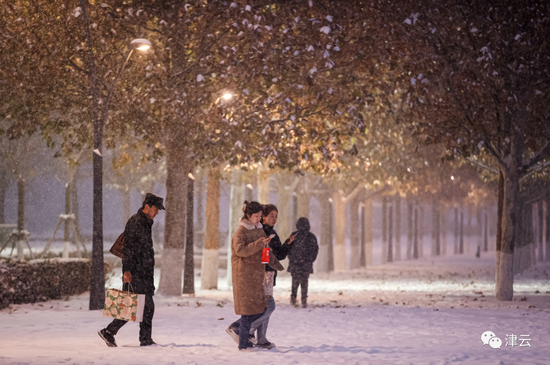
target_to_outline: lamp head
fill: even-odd
[[[230,100],[233,96],[231,93],[227,92],[223,94],[222,98],[226,100]]]
[[[140,38],[132,40],[130,44],[132,48],[142,51],[148,50],[152,46],[151,42],[146,39],[142,38]]]

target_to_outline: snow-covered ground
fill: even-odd
[[[277,306],[270,323],[268,338],[277,344],[276,349],[239,352],[236,345],[223,329],[238,317],[234,314],[231,293],[224,278],[220,278],[220,290],[208,291],[197,290],[196,298],[155,296],[156,309],[153,326],[153,338],[160,346],[139,348],[137,323],[129,323],[117,335],[118,348],[108,348],[96,333],[110,322],[97,311],[88,311],[88,294],[62,300],[13,306],[0,312],[0,364],[278,364],[446,364],[453,363],[476,364],[548,364],[550,356],[550,264],[539,264],[515,279],[515,301],[499,303],[494,296],[494,252],[485,254],[479,259],[463,256],[452,256],[371,266],[367,269],[327,274],[314,274],[310,280],[309,309],[296,309],[288,304],[290,284],[290,276],[279,276],[275,290]],[[489,330],[502,340],[501,348],[494,349],[482,343],[481,334]],[[518,336],[517,345],[510,347],[512,335]],[[196,288],[200,287],[200,276],[195,277]]]

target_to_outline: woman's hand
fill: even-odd
[[[259,242],[265,246],[267,246],[269,243],[271,239],[270,237],[264,237],[266,238],[261,238],[256,241],[257,242]]]
[[[296,234],[293,235],[289,237],[289,241],[288,244],[291,244],[294,240],[296,236]]]

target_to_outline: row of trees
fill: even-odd
[[[446,158],[466,158],[499,174],[499,205],[497,297],[502,300],[512,300],[514,246],[517,240],[518,197],[521,178],[543,169],[550,147],[547,59],[548,5],[536,2],[475,3],[467,0],[374,3],[326,1],[236,2],[112,1],[99,4],[70,0],[5,1],[1,3],[2,80],[1,118],[10,125],[2,130],[11,139],[38,131],[52,146],[59,135],[58,153],[67,156],[76,151],[91,151],[91,114],[88,75],[97,72],[98,104],[104,103],[113,74],[133,37],[149,38],[155,51],[131,59],[105,116],[105,144],[109,148],[128,143],[129,149],[142,150],[143,162],[166,156],[167,207],[164,258],[175,262],[163,269],[159,291],[169,295],[181,293],[181,268],[187,228],[188,174],[196,166],[209,166],[215,171],[227,163],[244,169],[260,161],[265,168],[295,168],[317,172],[338,186],[332,194],[335,220],[342,219],[345,206],[361,193],[372,197],[397,189],[425,194],[427,186],[445,195],[446,173],[430,174],[456,168],[441,163],[437,147],[426,153],[417,152],[417,144],[443,146]],[[335,223],[334,268],[345,267],[343,224]],[[88,46],[81,20],[87,14],[92,46]],[[242,203],[242,189],[232,190],[233,208]],[[295,182],[286,177],[278,183],[288,192]],[[228,102],[220,98],[221,93],[230,92],[236,96]],[[91,51],[94,62],[85,61]],[[239,179],[237,169],[231,181]],[[230,218],[239,213],[232,208]]]

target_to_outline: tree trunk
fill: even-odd
[[[454,210],[454,250],[453,254],[458,254],[459,252],[459,214],[458,209],[455,205]]]
[[[424,246],[425,226],[425,211],[424,204],[420,203],[421,204],[418,204],[419,213],[418,232],[419,237],[418,240],[418,251],[419,257],[423,257],[424,256],[423,251]]]
[[[361,257],[362,261],[361,266],[365,266],[370,267],[373,263],[373,226],[372,222],[373,214],[373,202],[371,197],[364,202],[364,213],[363,217],[364,225],[364,232],[363,230],[364,238],[364,252]]]
[[[119,188],[118,190],[120,194],[122,202],[123,214],[123,220],[122,224],[123,230],[130,217],[132,216],[131,211],[131,193],[129,188]]]
[[[467,214],[467,225],[466,229],[465,248],[465,253],[469,255],[471,248],[470,248],[472,241],[472,218],[473,212],[472,214],[473,209],[471,205],[466,206]]]
[[[500,275],[499,273],[501,252],[502,248],[502,234],[503,236],[502,224],[504,212],[504,176],[502,170],[499,173],[499,178],[497,204],[497,227],[495,247],[496,255],[495,278],[495,283],[497,283],[499,279]],[[490,233],[490,226],[489,231]]]
[[[462,205],[460,208],[460,213],[459,232],[459,254],[464,254],[464,208]]]
[[[487,211],[485,211],[483,217],[484,215],[484,229],[483,246],[483,250],[484,252],[488,252],[488,235],[489,231],[488,220],[489,212]]]
[[[64,224],[63,248],[62,258],[69,258],[70,246],[70,225],[71,223],[68,217],[71,213],[71,201],[70,197],[71,193],[71,187],[72,183],[68,182],[65,186],[65,211],[64,213],[67,218],[65,219]]]
[[[351,243],[350,269],[356,269],[361,267],[360,256],[361,249],[360,244],[360,232],[361,224],[359,218],[359,212],[360,198],[356,197],[351,203],[350,207],[351,213],[350,215]]]
[[[398,194],[395,199],[395,252],[394,261],[401,261],[401,222],[402,218],[401,211],[401,199]]]
[[[527,266],[527,269],[536,264],[537,262],[537,248],[536,250],[537,242],[537,232],[535,229],[535,204],[529,204],[531,210],[531,214],[529,217],[530,223],[527,227],[529,234],[528,239],[530,240],[526,243],[530,246],[528,252],[530,254],[529,261],[529,266]]]
[[[0,224],[4,224],[5,222],[5,200],[7,192],[8,187],[9,189],[10,180],[7,171],[2,171],[0,175]]]
[[[440,220],[439,215],[439,202],[438,198],[434,195],[432,205],[432,250],[431,254],[434,256],[438,256],[441,254],[440,245],[440,229],[439,224]]]
[[[502,212],[499,213],[498,209],[498,197],[497,198],[497,206],[496,213],[493,206],[489,206],[487,209],[487,235],[489,238],[489,245],[487,249],[496,251],[497,247],[497,239],[496,239],[499,229],[499,224],[498,222],[499,218],[499,214],[502,214]],[[504,186],[502,189],[504,194]],[[492,239],[493,235],[495,238],[494,240]],[[503,194],[502,199],[505,199]],[[497,194],[498,195],[498,191]]]
[[[414,208],[412,199],[409,195],[407,198],[407,211],[408,231],[408,235],[406,257],[409,261],[412,257],[413,246],[414,236],[414,227],[413,223],[414,219]]]
[[[84,247],[83,239],[80,228],[80,224],[79,220],[80,216],[79,212],[78,191],[78,184],[76,178],[75,179],[72,188],[71,197],[71,201],[72,211],[75,217],[74,222],[74,227],[75,231],[74,233],[76,236],[76,240],[81,243],[82,247],[86,250],[85,245]]]
[[[188,182],[189,164],[186,148],[177,144],[177,140],[167,142],[167,163],[166,200],[165,225],[165,240],[162,255],[162,261],[158,293],[165,295],[182,295],[182,275],[184,263],[184,255],[186,228],[187,206],[187,192]]]
[[[388,253],[387,228],[387,199],[386,197],[382,197],[382,255],[381,260],[382,264],[387,262]]]
[[[204,200],[204,182],[206,173],[208,169],[200,168],[196,174],[195,193],[194,193],[196,201],[196,223],[194,229],[195,238],[194,239],[194,245],[199,248],[204,248],[205,231],[204,222],[205,211]]]
[[[329,199],[329,194],[323,194],[317,197],[320,205],[321,213],[321,229],[320,240],[319,253],[317,261],[317,272],[329,272],[329,245],[332,245],[332,238],[330,226],[330,211],[332,208]]]
[[[251,202],[254,200],[253,197],[253,186],[250,184],[246,184],[245,182],[245,200],[249,202]]]
[[[389,203],[388,220],[388,239],[387,262],[393,262],[393,209],[393,203],[390,199]]]
[[[17,229],[20,234],[24,230],[25,212],[25,180],[20,175],[17,182],[18,194]],[[24,242],[21,235],[17,243],[18,253],[18,260],[24,260]]]
[[[518,205],[518,210],[519,216],[518,227],[516,227],[516,239],[514,251],[514,259],[513,268],[514,274],[523,272],[529,265],[526,261],[530,256],[526,254],[529,246],[529,231],[533,230],[529,228],[528,224],[533,222],[529,218],[529,214],[532,218],[532,207],[528,204],[523,204],[520,198]]]
[[[296,197],[297,197],[297,218],[304,217],[309,219],[310,209],[310,204],[311,194],[307,191],[302,190]]]
[[[203,251],[201,270],[201,289],[218,289],[219,251],[219,229],[220,207],[220,182],[217,169],[211,168],[209,171],[207,185],[206,216],[205,243]]]
[[[268,168],[261,164],[257,171],[258,196],[258,202],[262,204],[270,204],[270,178],[271,172]]]
[[[550,195],[547,195],[546,199],[546,203],[545,228],[545,254],[546,252],[545,260],[546,262],[550,262]]]
[[[543,201],[542,199],[537,202],[537,211],[538,215],[537,224],[537,231],[538,237],[537,241],[538,251],[538,261],[544,261],[544,254],[543,250],[544,246],[543,241],[543,224],[544,218],[543,205]]]
[[[238,228],[239,219],[243,216],[242,208],[245,198],[245,186],[243,178],[243,172],[238,168],[233,168],[231,174],[231,184],[230,201],[229,222],[228,239],[227,254],[227,282],[229,286],[232,286],[231,250],[232,237]]]
[[[365,259],[365,208],[364,204],[360,204],[359,208],[360,220],[359,225],[360,223],[360,236],[359,243],[360,247],[359,252],[360,250],[359,257],[359,263],[360,267],[364,267],[366,266]]]
[[[187,215],[185,251],[184,264],[184,271],[183,294],[195,294],[194,285],[194,179],[188,176],[187,201]]]
[[[441,243],[441,253],[444,257],[447,253],[447,219],[446,221],[448,209],[446,205],[442,205],[440,211],[440,221]]]
[[[418,207],[414,207],[414,236],[413,247],[412,258],[414,259],[418,259],[419,257],[419,252],[418,245],[419,247],[418,232]]]
[[[521,162],[519,161],[522,155],[520,152],[514,151],[515,147],[513,145],[512,158],[512,162],[509,169],[504,172],[504,194],[502,224],[502,240],[500,250],[496,251],[499,256],[497,272],[496,293],[497,300],[505,300],[509,301],[513,300],[513,283],[514,251],[517,238],[516,234],[518,221],[519,168]]]
[[[344,195],[339,191],[335,191],[333,195],[334,215],[335,229],[334,260],[334,270],[337,271],[346,269],[346,241],[345,243],[346,235],[346,203]]]
[[[298,198],[295,192],[292,195],[291,199],[291,203],[292,209],[291,207],[292,214],[291,225],[293,231],[295,229],[295,225],[299,217],[298,214]]]
[[[328,271],[331,272],[335,270],[334,257],[334,228],[335,224],[334,219],[334,206],[333,202],[329,200],[330,205],[330,209],[328,210],[329,218],[329,222],[328,227],[329,231],[330,243],[328,246]]]
[[[17,181],[18,195],[18,199],[17,222],[17,230],[20,232],[24,230],[25,212],[25,181],[20,175]]]
[[[482,223],[483,212],[482,207],[480,203],[478,203],[476,213],[476,224],[477,236],[477,252],[480,252],[482,248],[483,240],[483,221]]]
[[[101,153],[102,149],[103,129],[103,121],[98,118],[98,93],[96,71],[93,49],[93,45],[86,8],[86,0],[80,0],[80,4],[86,37],[86,41],[88,52],[88,65],[92,98],[92,118],[94,134],[93,135],[93,148],[100,153],[93,153],[92,161],[93,175],[93,197],[92,216],[93,224],[91,278],[89,306],[89,310],[100,310],[104,308],[105,294],[104,258],[103,253],[104,248],[103,233],[103,159]]]
[[[278,211],[277,232],[282,242],[283,242],[289,237],[292,232],[293,228],[292,219],[292,191],[285,186],[279,185],[278,190],[278,201],[277,205]]]

